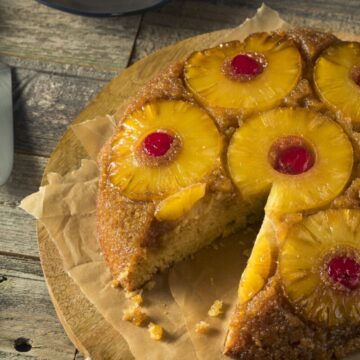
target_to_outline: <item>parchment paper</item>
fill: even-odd
[[[169,279],[171,291],[184,316],[189,335],[193,343],[198,359],[230,359],[222,354],[223,346],[230,317],[233,312],[237,297],[237,291],[240,277],[244,269],[256,236],[256,231],[252,229],[247,229],[241,233],[216,242],[211,246],[197,253],[193,258],[177,264],[171,269]],[[223,314],[218,317],[210,317],[207,312],[215,300],[221,300],[223,304]],[[195,332],[196,324],[201,321],[206,321],[211,327],[208,334],[200,334]]]
[[[227,324],[235,300],[240,275],[245,265],[255,233],[246,230],[242,235],[234,236],[201,251],[192,258],[178,264],[170,270],[170,275],[166,273],[156,276],[156,288],[144,292],[144,307],[152,320],[164,327],[166,334],[165,341],[157,342],[151,340],[145,328],[140,328],[121,320],[123,310],[131,304],[122,290],[111,288],[111,276],[105,265],[95,234],[95,212],[98,172],[95,159],[101,147],[116,127],[110,115],[86,121],[71,128],[88,153],[91,160],[83,160],[80,168],[63,176],[53,173],[48,175],[48,184],[23,200],[20,206],[44,224],[62,257],[65,269],[87,297],[108,322],[126,339],[132,352],[137,359],[169,359],[205,359],[209,360],[222,358],[221,351]],[[262,5],[254,18],[246,20],[240,27],[230,30],[223,40],[243,39],[252,32],[276,30],[286,25],[273,10]],[[224,302],[224,315],[218,318],[208,318],[207,311],[216,298]],[[194,332],[195,323],[203,319],[211,324],[212,329],[209,335],[201,335]],[[217,44],[205,44],[209,46]]]
[[[169,290],[167,273],[156,276],[156,286],[144,294],[145,302],[144,306],[145,312],[149,314],[151,320],[163,326],[166,331],[166,340],[162,342],[155,342],[151,340],[146,329],[137,327],[128,322],[122,320],[123,310],[132,304],[132,300],[126,298],[124,292],[120,289],[114,289],[111,285],[111,275],[105,265],[96,237],[96,224],[95,213],[98,170],[96,162],[92,160],[83,160],[80,168],[62,177],[57,174],[48,174],[49,185],[40,188],[39,192],[29,196],[22,201],[21,207],[30,213],[44,224],[63,259],[65,269],[103,316],[128,342],[131,351],[137,359],[166,359],[175,359],[179,357],[191,360],[196,358],[180,309],[174,300]]]

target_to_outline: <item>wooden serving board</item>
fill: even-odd
[[[43,270],[50,295],[58,316],[68,336],[80,352],[93,360],[127,360],[134,359],[125,340],[121,336],[102,316],[83,294],[79,288],[64,271],[60,256],[43,225],[38,221],[37,227],[40,256]],[[100,115],[113,114],[122,107],[126,106],[126,100],[136,93],[138,88],[171,63],[185,58],[195,49],[199,49],[228,40],[231,30],[222,30],[190,38],[165,48],[136,63],[122,72],[107,85],[102,90],[78,116],[72,123],[76,124]],[[63,136],[52,154],[45,169],[42,185],[46,185],[46,176],[50,171],[64,174],[79,167],[81,159],[87,158],[87,154],[70,128]],[[338,34],[341,38],[351,40],[359,40],[359,38],[346,34]]]
[[[78,287],[68,275],[64,272],[60,256],[43,225],[38,221],[37,227],[40,256],[43,270],[50,295],[58,316],[68,336],[80,352],[93,360],[126,360],[133,359],[127,344],[120,334],[112,328],[96,309],[86,298]],[[198,36],[183,41],[165,48],[136,63],[122,72],[107,85],[102,90],[78,116],[72,123],[76,124],[99,115],[112,114],[126,104],[126,100],[134,94],[138,88],[168,65],[187,56],[195,49],[200,49],[223,41],[230,30],[223,30]],[[49,160],[43,176],[42,185],[46,185],[46,175],[50,172],[65,174],[79,167],[81,159],[88,157],[85,151],[70,128],[68,129],[60,140]]]

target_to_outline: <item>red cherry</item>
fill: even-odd
[[[169,134],[168,133],[159,131],[160,132],[155,132],[151,133],[148,135],[146,137],[143,141],[143,148],[146,153],[150,156],[158,157],[161,156],[165,155],[170,148],[174,138]]]
[[[283,150],[279,153],[274,166],[275,170],[285,174],[294,175],[300,174],[305,172],[309,170],[314,164],[314,157],[312,153],[306,147],[295,145],[297,146],[291,146]]]
[[[350,257],[344,256],[340,256],[332,258],[328,265],[328,274],[335,283],[339,283],[345,287],[350,290],[354,290],[358,288],[360,284],[360,265],[357,261]]]
[[[250,56],[245,54],[239,54],[232,59],[231,64],[231,68],[234,73],[238,75],[256,76],[257,75],[262,72],[263,68],[262,66],[257,60]]]

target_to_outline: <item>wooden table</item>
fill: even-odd
[[[0,188],[0,359],[18,359],[33,358],[57,360],[81,359],[80,355],[66,336],[58,320],[48,295],[39,260],[34,220],[17,207],[22,198],[37,190],[46,163],[59,138],[73,119],[106,82],[131,63],[166,45],[197,34],[235,26],[254,14],[262,0],[225,0],[171,1],[161,8],[133,16],[110,18],[79,17],[50,9],[32,0],[0,0],[0,60],[12,66],[15,131],[15,160],[13,172],[7,184]],[[267,4],[280,12],[285,19],[291,23],[342,32],[360,33],[360,0],[355,0],[269,0]]]

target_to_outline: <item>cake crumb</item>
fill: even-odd
[[[125,294],[125,298],[128,299],[129,299],[135,296],[137,293],[136,291],[127,291],[125,288],[124,292]]]
[[[220,300],[215,300],[211,307],[210,308],[208,312],[208,315],[212,317],[216,317],[222,314],[223,312],[222,307],[223,309],[223,302]]]
[[[140,327],[146,324],[148,320],[148,317],[141,309],[137,304],[133,304],[128,308],[124,310],[123,315],[123,320],[131,322],[135,325]]]
[[[127,270],[125,270],[121,272],[118,276],[118,278],[119,282],[124,279],[126,279],[129,274],[129,271]]]
[[[148,326],[148,330],[150,334],[151,339],[159,341],[163,339],[164,334],[164,330],[161,326],[154,323],[150,322]]]
[[[139,293],[135,295],[131,298],[134,303],[138,305],[141,305],[143,302],[144,301],[142,296],[141,293]]]
[[[195,332],[201,334],[205,334],[209,333],[210,328],[210,324],[204,321],[201,321],[195,325]]]
[[[117,288],[120,287],[120,283],[119,280],[115,279],[113,279],[111,283],[111,287],[113,288]]]
[[[155,286],[156,284],[155,280],[151,280],[149,281],[145,284],[144,289],[148,290],[152,290]]]

